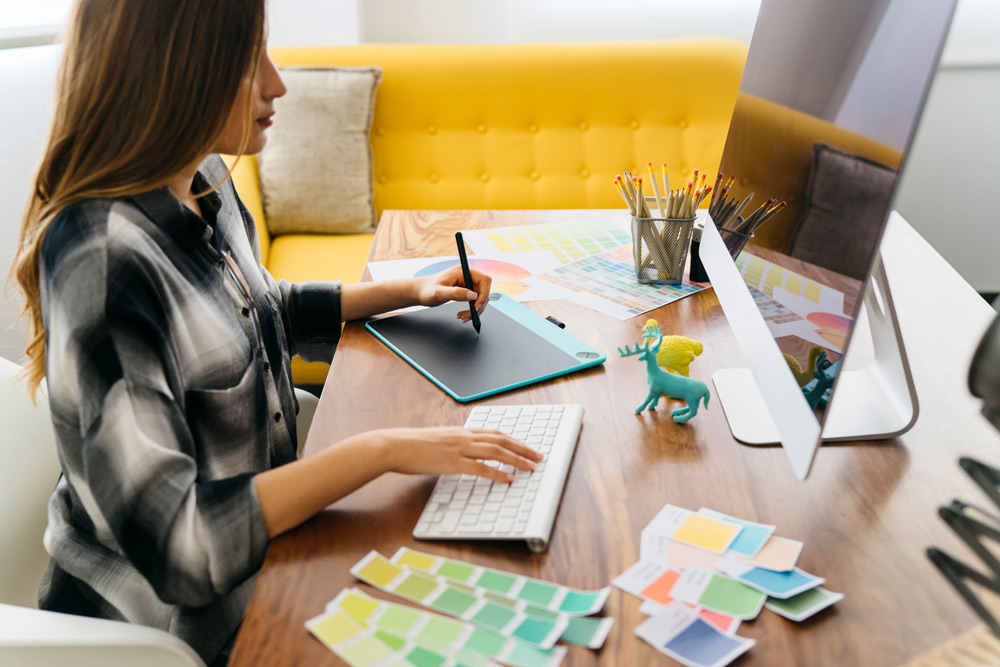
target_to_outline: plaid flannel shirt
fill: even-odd
[[[87,201],[68,208],[54,220],[44,239],[40,271],[49,397],[62,473],[51,498],[45,544],[53,558],[39,590],[40,607],[139,623],[167,630],[187,641],[209,663],[230,642],[243,617],[268,541],[252,476],[296,459],[295,401],[290,372],[291,354],[330,361],[341,331],[340,283],[277,283],[261,265],[254,223],[229,181],[199,200],[204,219],[189,211],[165,187],[130,198]],[[226,167],[217,155],[203,162],[193,188],[202,192],[226,177]],[[241,274],[250,290],[249,300],[235,274]],[[228,252],[236,264],[235,272],[223,255]]]

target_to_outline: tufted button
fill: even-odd
[[[481,134],[483,134],[487,132],[487,126],[484,124],[479,124],[476,129]]]
[[[383,175],[379,175],[378,180],[379,184],[385,184],[388,180],[387,176]]]
[[[537,181],[540,177],[539,173],[537,171],[534,171],[530,172],[529,176],[531,180]]]
[[[579,128],[581,131],[585,131],[589,129],[589,127],[587,123],[586,122],[582,122],[579,124]]]
[[[434,125],[430,125],[427,129],[428,134],[433,135],[437,134],[437,129]]]
[[[678,126],[682,129],[686,129],[688,126],[688,121],[686,120],[683,120],[679,121]]]
[[[539,127],[535,124],[531,124],[528,129],[530,133],[534,134],[538,132],[539,131]]]
[[[485,172],[480,175],[480,180],[485,183],[489,181],[490,179],[489,175]]]
[[[383,127],[378,127],[376,130],[376,134],[379,136],[384,136],[386,132],[385,128]]]
[[[637,120],[632,120],[629,125],[631,129],[635,130],[639,128],[639,124]]]
[[[439,175],[436,173],[431,173],[429,176],[429,180],[433,183],[437,183],[439,180]]]
[[[584,168],[580,170],[580,174],[582,178],[588,178],[590,175],[589,169]]]

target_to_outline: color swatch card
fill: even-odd
[[[747,651],[755,644],[755,640],[724,633],[690,609],[679,603],[672,603],[656,615],[651,617],[638,626],[635,631],[638,636],[661,652],[688,667],[723,667]]]
[[[823,584],[825,579],[810,574],[796,568],[786,572],[777,572],[755,567],[746,563],[724,558],[715,568],[724,574],[750,586],[772,598],[786,599]]]
[[[749,557],[739,554],[732,554],[733,558],[757,567],[779,572],[786,572],[791,570],[795,567],[804,545],[803,542],[775,536],[771,536],[758,553],[754,557]]]
[[[362,623],[405,639],[423,647],[449,654],[465,655],[469,652],[516,667],[555,667],[562,662],[566,654],[566,647],[558,646],[546,650],[463,621],[370,597],[358,589],[345,589],[327,605],[327,612],[343,611]]]
[[[610,592],[610,587],[594,590],[579,590],[499,570],[487,568],[402,547],[389,559],[392,563],[420,569],[467,586],[488,590],[516,600],[521,600],[554,611],[575,615],[588,615],[600,612]]]
[[[746,620],[753,619],[758,615],[766,600],[766,595],[740,582],[701,568],[690,567],[685,569],[672,588],[671,595],[674,599]]]
[[[749,557],[756,556],[764,545],[773,534],[776,526],[757,523],[735,518],[704,507],[698,510],[698,514],[718,521],[739,525],[742,529],[737,537],[729,546],[729,550]]]
[[[829,607],[844,598],[843,594],[832,592],[821,587],[817,587],[786,599],[769,598],[765,604],[767,608],[792,621],[799,622],[804,620]]]
[[[737,538],[742,530],[742,526],[738,524],[717,520],[689,510],[668,504],[653,519],[644,530],[690,545],[718,553],[724,553]]]
[[[495,663],[479,655],[465,651],[436,651],[381,630],[368,627],[342,610],[338,609],[307,621],[305,626],[318,639],[352,667],[424,667],[429,665],[473,667],[496,667]]]
[[[449,583],[445,580],[423,572],[394,564],[376,551],[371,551],[351,569],[351,573],[358,578],[374,586],[440,612],[460,618],[495,631],[504,636],[517,638],[543,648],[551,648],[569,624],[565,618],[554,620],[534,617],[476,594],[475,590]]]

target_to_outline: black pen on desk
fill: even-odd
[[[465,285],[466,289],[473,290],[471,273],[465,249],[465,245],[461,232],[456,232],[455,236]],[[477,334],[481,332],[481,323],[479,314],[475,306],[475,300],[469,301],[471,320]]]

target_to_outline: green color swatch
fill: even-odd
[[[513,631],[513,636],[535,644],[542,644],[552,630],[552,623],[549,621],[531,618],[527,618]]]
[[[477,597],[454,588],[447,588],[430,606],[436,609],[456,616],[460,616],[472,606],[479,599]]]
[[[504,593],[510,590],[516,580],[515,576],[491,570],[485,570],[476,583],[478,587]],[[448,576],[441,573],[441,568],[437,572],[443,576]]]
[[[411,574],[402,582],[395,587],[394,591],[403,596],[411,599],[422,600],[436,588],[437,584],[434,580],[421,576]]]
[[[378,626],[399,634],[404,634],[409,631],[421,616],[421,612],[410,608],[399,605],[388,605],[382,615],[378,620]]]
[[[504,627],[517,615],[515,611],[492,603],[487,603],[471,620],[476,623],[489,627],[499,629]]]
[[[581,592],[569,590],[559,606],[560,611],[571,613],[588,613],[595,604],[598,598],[597,594],[589,592]]]
[[[449,560],[445,560],[435,573],[441,576],[458,581],[465,582],[474,573],[475,567],[467,564]]]
[[[465,625],[452,619],[441,617],[435,615],[429,617],[427,623],[420,631],[418,636],[433,641],[449,645],[453,643],[463,631]]]
[[[518,594],[518,598],[544,606],[549,604],[559,590],[558,586],[536,581],[528,580]]]
[[[709,584],[697,603],[716,611],[745,619],[754,618],[759,612],[766,595],[740,582],[730,579],[713,575]]]
[[[818,605],[833,595],[819,588],[813,588],[786,599],[768,598],[768,604],[781,609],[792,615],[797,616]]]
[[[445,663],[446,659],[442,656],[421,647],[417,646],[406,655],[406,659],[416,667],[439,667]]]
[[[491,657],[496,657],[502,649],[506,641],[505,637],[485,629],[477,628],[473,632],[463,647]]]

